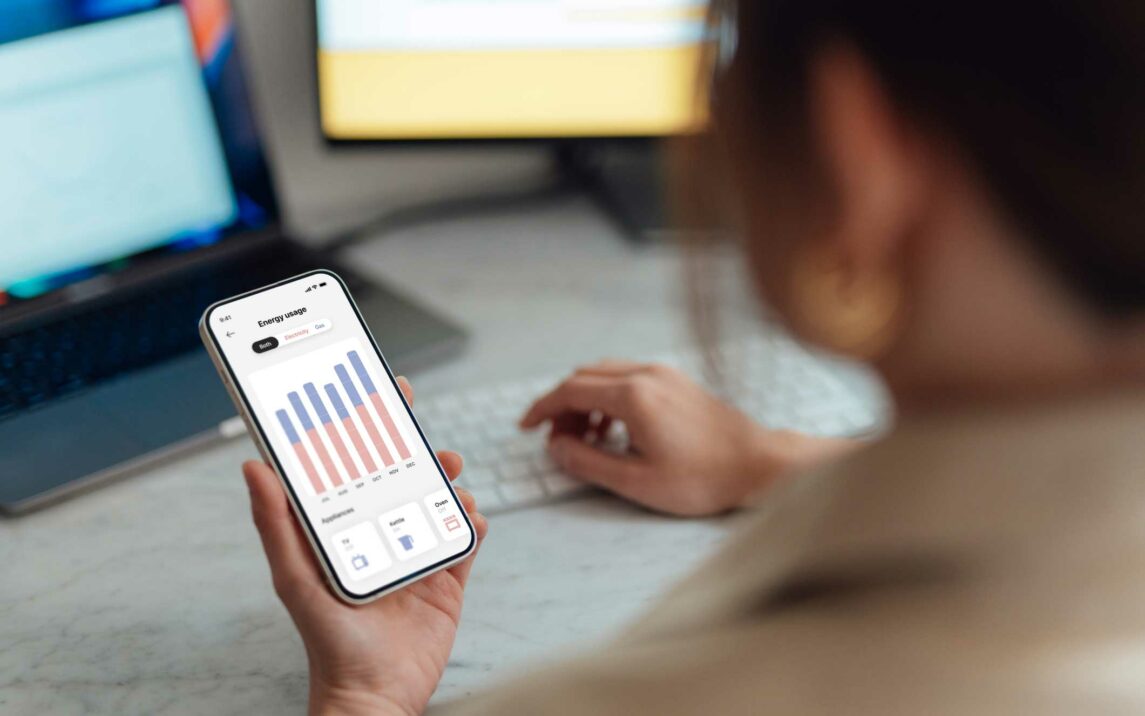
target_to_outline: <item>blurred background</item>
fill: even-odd
[[[704,359],[716,358],[740,382],[727,394],[764,424],[826,435],[866,435],[888,420],[881,389],[862,368],[804,350],[754,312],[736,270],[715,251],[702,262],[722,306],[723,342],[697,352],[685,321],[684,255],[665,195],[665,145],[703,129],[701,54],[709,33],[703,0],[1,0],[0,11],[0,507],[0,556],[9,572],[0,583],[0,641],[21,646],[0,656],[0,705],[54,712],[227,712],[297,703],[304,665],[277,611],[246,515],[237,465],[255,453],[198,339],[197,320],[214,301],[321,266],[344,275],[391,365],[415,380],[419,416],[434,443],[467,454],[466,484],[496,521],[482,576],[475,577],[474,617],[459,637],[458,656],[479,666],[449,672],[442,697],[464,693],[495,668],[506,668],[623,622],[656,592],[702,558],[730,528],[729,520],[667,521],[612,501],[559,474],[534,436],[518,436],[513,423],[531,398],[579,363],[609,356],[664,360],[702,378]],[[612,588],[576,594],[575,574],[591,568]],[[562,589],[578,597],[552,607],[551,596]]]

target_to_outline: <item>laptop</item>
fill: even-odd
[[[374,330],[385,336],[388,358],[405,372],[456,351],[464,336],[456,326],[343,266],[330,256],[290,240],[280,231],[274,192],[249,105],[231,10],[224,0],[23,0],[0,4],[0,222],[0,512],[27,512],[221,437],[234,410],[198,340],[196,325],[203,308],[216,300],[322,266],[345,276]]]

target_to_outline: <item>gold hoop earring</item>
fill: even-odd
[[[888,271],[877,274],[862,274],[849,270],[838,252],[821,247],[804,250],[797,260],[791,276],[794,329],[812,342],[834,352],[867,361],[882,354],[894,338],[901,320],[903,292],[901,282]]]

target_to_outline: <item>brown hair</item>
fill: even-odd
[[[1109,316],[1129,316],[1145,308],[1145,240],[1140,217],[1145,201],[1145,4],[1138,0],[961,0],[957,2],[910,3],[894,0],[716,0],[711,27],[722,37],[726,66],[719,68],[713,99],[718,117],[723,106],[758,129],[759,141],[784,157],[787,171],[796,152],[807,150],[807,78],[812,57],[827,42],[840,40],[855,46],[874,67],[897,105],[912,118],[937,129],[960,146],[976,165],[1001,205],[1028,234],[1031,245],[1084,299]]]

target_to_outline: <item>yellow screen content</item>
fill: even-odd
[[[688,0],[319,0],[319,77],[321,121],[326,136],[336,139],[427,139],[523,137],[661,136],[694,131],[703,123],[696,94],[706,3]]]

